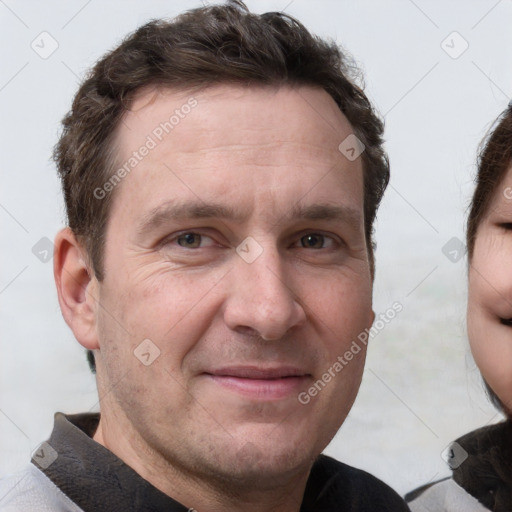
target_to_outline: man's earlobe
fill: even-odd
[[[76,338],[85,348],[93,350],[99,348],[96,329],[97,280],[87,261],[85,250],[80,244],[71,229],[68,227],[61,230],[57,235],[55,241],[54,268],[54,275],[61,311],[66,322],[73,332]]]

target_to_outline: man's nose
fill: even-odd
[[[265,340],[278,340],[284,337],[289,330],[302,324],[306,318],[305,311],[292,287],[292,283],[285,264],[279,254],[277,247],[272,249],[267,247],[255,261],[248,263],[241,258],[237,258],[234,264],[235,268],[230,273],[231,283],[229,295],[226,300],[224,312],[224,320],[229,328],[241,333],[248,333],[259,336]]]

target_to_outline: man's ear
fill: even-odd
[[[81,345],[88,349],[93,350],[99,348],[96,329],[97,279],[89,265],[85,250],[80,244],[71,229],[67,227],[58,232],[55,239],[54,262],[54,275],[61,311],[66,322]]]

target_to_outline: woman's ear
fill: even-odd
[[[97,286],[98,282],[92,269],[89,264],[85,250],[80,244],[70,228],[66,227],[57,233],[55,240],[54,261],[54,275],[61,311],[66,322],[73,332],[78,342],[86,348],[92,350],[99,348],[96,327]]]

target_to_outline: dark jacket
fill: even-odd
[[[455,510],[459,510],[457,500],[466,500],[467,505],[463,512],[480,511],[507,512],[512,511],[512,421],[506,421],[490,426],[481,428],[463,436],[453,443],[448,452],[449,456],[447,461],[452,470],[452,478],[433,483],[422,487],[406,495],[406,499],[409,503],[412,511],[434,511],[438,512]]]
[[[26,470],[19,474],[0,481],[0,512],[57,512],[138,512],[186,512],[190,509],[177,502],[154,487],[108,450],[91,439],[99,420],[99,414],[87,414],[67,416],[57,412],[55,419],[55,426],[50,439],[35,451],[32,463]],[[338,462],[331,458],[321,455],[314,464],[307,483],[301,512],[407,512],[408,508],[404,501],[387,485],[367,473]]]

